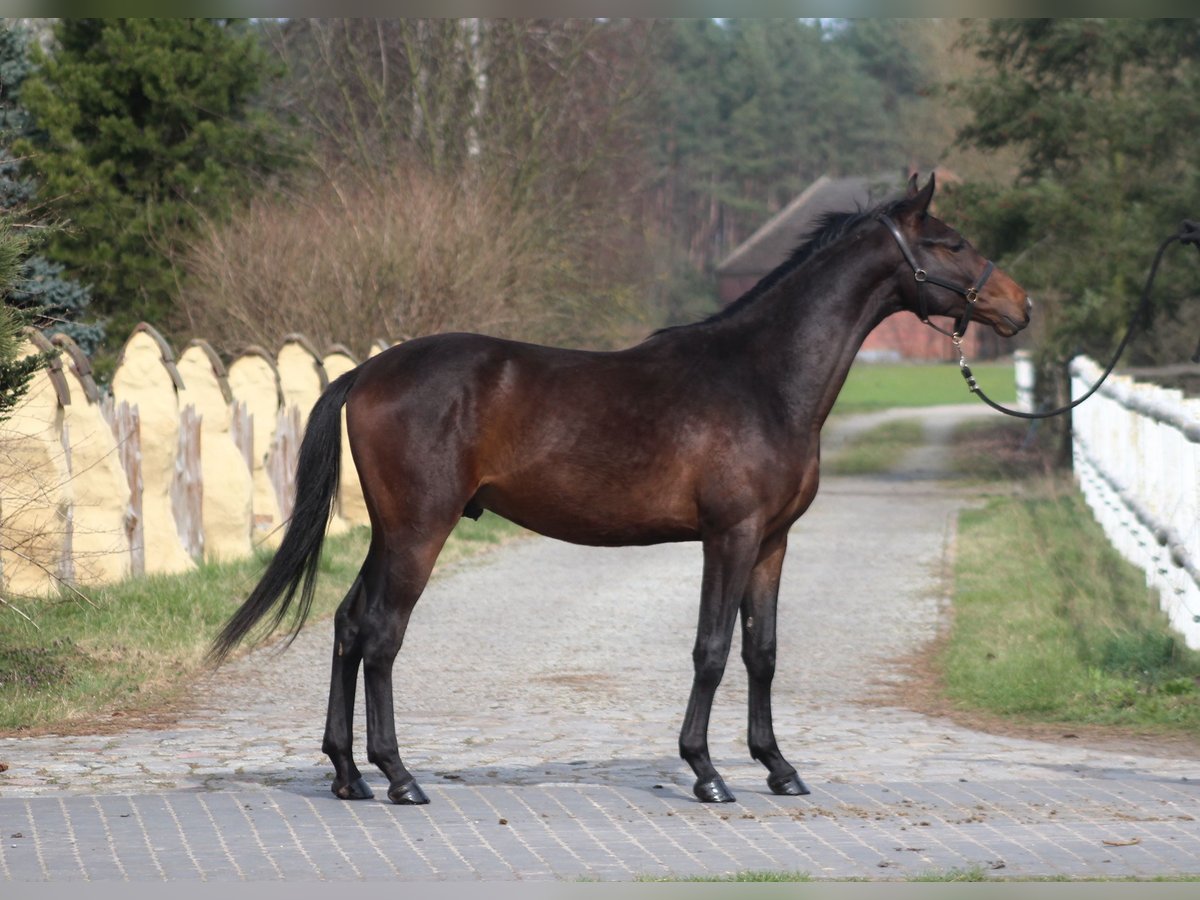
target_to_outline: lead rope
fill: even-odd
[[[991,399],[978,385],[967,362],[963,348],[963,336],[956,331],[950,338],[958,354],[960,370],[970,392],[975,394],[990,407],[1009,416],[1034,420],[1052,417],[1073,409],[1092,396],[1100,387],[1116,366],[1136,326],[1148,309],[1152,289],[1161,260],[1167,248],[1174,242],[1194,245],[1200,252],[1200,222],[1185,219],[1177,233],[1170,236],[1161,243],[1153,260],[1138,306],[1130,320],[1129,325],[1108,366],[1092,387],[1082,396],[1070,403],[1054,410],[1029,413],[1004,407]]]

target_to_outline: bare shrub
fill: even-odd
[[[582,317],[590,323],[587,332],[603,341],[604,324],[625,313],[620,292],[588,290],[590,261],[571,263],[571,250],[549,222],[511,207],[507,193],[493,185],[439,179],[412,167],[403,167],[384,178],[329,178],[306,193],[257,198],[228,223],[210,223],[189,247],[183,265],[189,276],[183,298],[191,330],[228,353],[252,343],[274,348],[286,333],[301,331],[322,346],[338,341],[363,355],[372,341],[460,329],[543,340],[579,339],[569,325]]]
[[[308,186],[286,197],[260,197],[225,224],[209,224],[182,260],[184,304],[193,331],[228,352],[252,341],[273,347],[289,331],[305,331],[320,344],[335,339],[361,353],[373,339],[461,329],[570,345],[610,346],[635,339],[649,328],[650,253],[641,230],[638,203],[643,163],[633,128],[648,29],[578,20],[332,20],[288,20],[272,31],[275,50],[290,76],[274,105],[286,110],[311,148]]]

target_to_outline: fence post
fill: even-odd
[[[180,410],[179,443],[173,478],[170,487],[171,503],[180,539],[189,556],[197,562],[202,562],[204,547],[203,512],[203,483],[201,465],[201,418],[191,404],[187,404]]]
[[[131,574],[135,576],[145,575],[145,559],[144,526],[142,514],[143,486],[140,432],[140,419],[137,407],[123,401],[117,404],[111,395],[106,395],[101,402],[101,410],[113,431],[115,437],[122,468],[126,475],[130,491],[129,507],[126,516],[126,531],[130,544]]]
[[[295,476],[302,430],[300,410],[295,406],[289,406],[279,411],[276,429],[265,463],[265,467],[274,487],[281,517],[281,523],[286,523],[291,517],[295,499]]]
[[[1036,381],[1036,376],[1031,353],[1026,350],[1018,350],[1013,353],[1013,358],[1016,389],[1016,410],[1026,412],[1032,412],[1034,408],[1033,398]]]

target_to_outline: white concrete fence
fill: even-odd
[[[1147,584],[1156,589],[1172,627],[1183,635],[1189,647],[1200,649],[1200,410],[1200,399],[1185,399],[1182,392],[1115,375],[1073,412],[1073,446],[1075,474],[1086,500],[1114,547],[1128,560],[1145,572]],[[1072,398],[1082,396],[1099,377],[1103,369],[1087,357],[1077,357],[1070,365]]]

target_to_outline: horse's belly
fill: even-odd
[[[524,491],[488,484],[480,489],[474,499],[482,507],[540,534],[572,543],[600,546],[641,545],[699,539],[697,516],[689,514],[669,499],[630,492],[564,492],[549,485]]]

